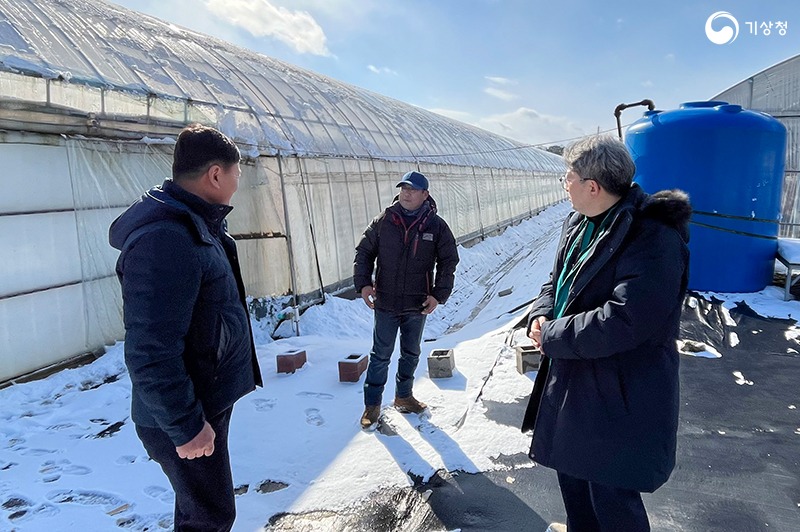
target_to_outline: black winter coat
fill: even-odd
[[[377,260],[374,285],[376,292],[375,308],[396,313],[419,313],[428,295],[432,295],[440,304],[445,303],[453,289],[455,269],[459,260],[455,239],[447,223],[436,214],[436,205],[433,199],[429,196],[415,219],[403,216],[401,205],[396,201],[370,223],[356,248],[354,263],[354,284],[358,294],[364,286],[373,285],[372,274]]]
[[[650,493],[667,481],[675,464],[679,400],[679,356],[676,348],[682,304],[688,280],[688,222],[691,212],[687,196],[679,191],[665,191],[649,196],[634,184],[619,207],[608,232],[597,240],[595,248],[578,273],[570,291],[562,318],[553,319],[554,284],[564,265],[566,251],[574,240],[582,215],[572,212],[565,222],[550,281],[545,283],[530,312],[529,321],[540,315],[549,318],[542,327],[542,349],[544,356],[523,422],[523,430],[534,429],[530,457],[538,463],[577,478],[626,489]]]
[[[227,233],[224,218],[232,208],[224,205],[212,205],[167,180],[162,186],[151,189],[112,223],[109,235],[110,244],[121,251],[116,269],[122,289],[126,333],[124,351],[132,385],[132,420],[138,425],[162,428],[177,447],[185,444],[200,432],[205,418],[210,418],[233,405],[235,401],[262,383],[253,342],[235,243]]]

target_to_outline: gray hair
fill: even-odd
[[[605,135],[594,135],[579,140],[567,147],[562,155],[568,167],[576,172],[582,179],[595,181],[612,194],[618,196],[624,196],[631,185],[635,171],[635,165],[625,145],[613,136]]]

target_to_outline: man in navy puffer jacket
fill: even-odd
[[[398,331],[400,332],[400,358],[397,371],[394,406],[403,413],[422,413],[427,406],[412,395],[414,372],[418,364],[423,329],[426,317],[449,297],[453,287],[455,270],[459,259],[454,237],[448,225],[436,212],[436,204],[429,194],[427,177],[414,170],[405,174],[397,185],[401,190],[394,203],[370,223],[356,249],[354,264],[354,282],[356,290],[367,305],[375,311],[373,341],[364,388],[365,411],[361,419],[362,429],[373,429],[379,418],[382,395],[388,374],[388,368]],[[375,281],[371,280],[375,268]]]
[[[240,153],[233,142],[217,130],[195,124],[181,131],[174,150],[173,178],[150,190],[114,221],[110,229],[110,244],[121,251],[117,264],[117,274],[122,287],[125,329],[125,358],[132,384],[132,419],[141,440],[150,457],[161,465],[175,492],[175,530],[231,530],[235,517],[235,504],[228,450],[228,428],[234,402],[262,383],[254,347],[235,243],[226,230],[225,216],[231,211],[230,201],[238,186]]]

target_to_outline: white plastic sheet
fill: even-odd
[[[228,228],[237,239],[246,289],[252,297],[293,294],[314,297],[322,290],[345,286],[351,276],[354,248],[368,222],[390,203],[397,192],[395,184],[406,171],[417,169],[427,174],[440,212],[461,241],[487,234],[564,198],[556,177],[565,169],[560,157],[417,108],[98,0],[0,0],[0,94],[2,127],[13,131],[0,134],[4,170],[0,177],[0,245],[8,252],[0,258],[0,381],[100,347],[122,338],[122,304],[114,269],[117,253],[106,242],[110,222],[141,194],[170,175],[172,143],[146,139],[151,131],[173,131],[194,120],[215,126],[236,139],[244,155],[239,191],[234,197]],[[81,130],[96,117],[108,132],[141,133],[142,141],[60,136],[55,132]]]
[[[4,95],[30,101],[41,101],[102,116],[131,116],[180,121],[196,120],[216,125],[256,152],[328,157],[351,156],[412,162],[559,171],[558,158],[548,153],[398,101],[372,93],[209,37],[98,0],[61,0],[53,3],[34,0],[0,0],[0,71],[6,72],[0,81]]]
[[[25,143],[14,143],[21,135],[0,146],[15,174],[0,174],[0,185],[12,189],[19,178],[46,169],[38,195],[20,191],[19,201],[5,201],[0,212],[0,247],[6,250],[0,263],[0,379],[12,377],[106,345],[122,338],[122,302],[114,269],[118,253],[107,244],[109,224],[147,189],[162,182],[170,173],[172,145],[77,138],[25,135]],[[258,297],[290,293],[318,295],[323,288],[342,286],[351,277],[354,248],[368,222],[388,205],[397,192],[395,184],[412,166],[406,163],[346,158],[263,157],[243,160],[239,192],[234,197],[228,228],[237,239],[247,294]],[[555,173],[425,164],[418,168],[427,174],[440,211],[460,240],[485,234],[563,198]]]
[[[771,115],[783,123],[787,129],[787,143],[785,173],[783,191],[780,235],[788,237],[800,237],[800,188],[798,188],[798,174],[800,170],[800,89],[800,55],[786,60],[752,76],[715,96],[712,100],[720,100],[739,105],[745,108],[764,112]]]

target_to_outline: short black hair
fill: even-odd
[[[191,124],[182,130],[178,136],[174,151],[172,170],[173,180],[198,178],[211,164],[219,164],[227,169],[231,165],[239,162],[241,158],[238,148],[231,139],[216,129],[198,124]]]

